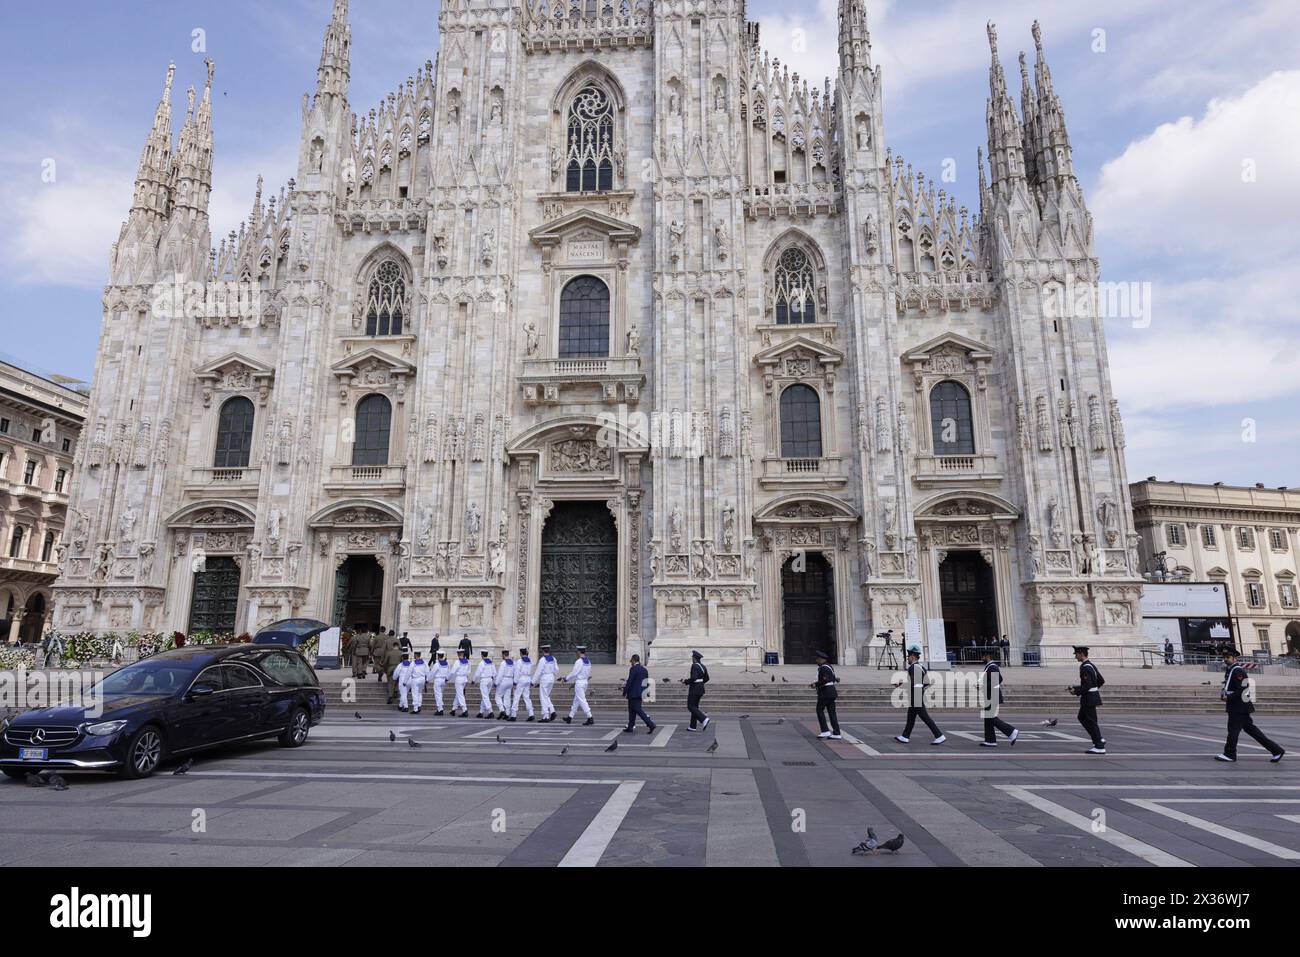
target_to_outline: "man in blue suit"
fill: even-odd
[[[634,733],[636,717],[640,717],[647,727],[647,733],[653,733],[656,725],[643,709],[642,702],[644,689],[649,681],[649,671],[641,664],[639,655],[631,655],[629,673],[623,688],[623,694],[627,698],[628,710],[628,726],[623,733]]]

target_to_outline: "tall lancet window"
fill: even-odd
[[[779,257],[775,271],[775,320],[777,324],[800,324],[816,322],[815,287],[815,272],[807,254],[797,246],[785,250]]]
[[[567,163],[566,192],[595,192],[612,190],[614,174],[614,108],[609,96],[596,85],[588,85],[575,95],[569,107],[567,133]]]
[[[378,265],[369,286],[366,310],[366,335],[372,336],[402,335],[404,320],[405,284],[401,269],[390,259]]]

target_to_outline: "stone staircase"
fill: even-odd
[[[812,713],[816,696],[810,688],[794,683],[712,683],[705,697],[704,710],[718,715]],[[1110,685],[1103,690],[1104,712],[1129,712],[1203,714],[1224,713],[1215,686],[1168,686]],[[1004,708],[1011,714],[1041,713],[1059,716],[1077,711],[1077,699],[1061,686],[1008,683]],[[885,686],[841,684],[837,708],[844,713],[868,712],[893,713],[892,688]],[[372,676],[356,684],[354,700],[343,700],[344,685],[332,681],[323,683],[328,706],[336,712],[385,706],[386,689]],[[1259,714],[1300,715],[1300,687],[1261,687],[1256,705]],[[594,711],[625,713],[625,702],[614,682],[595,682],[589,687],[588,700]],[[649,710],[686,712],[686,687],[671,681],[656,685],[654,702],[646,704]],[[567,713],[572,697],[572,688],[564,683],[556,683],[551,697],[560,713]],[[473,683],[465,690],[471,713],[478,707],[479,691]],[[426,713],[433,708],[431,689],[426,689]],[[449,685],[445,696],[449,707],[453,693]],[[535,687],[531,696],[535,707],[538,699]]]

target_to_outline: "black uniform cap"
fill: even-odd
[[[1088,654],[1090,650],[1088,646],[1073,646],[1074,653],[1082,653],[1086,655]]]

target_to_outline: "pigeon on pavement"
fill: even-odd
[[[900,833],[894,838],[880,845],[880,849],[888,850],[892,853],[896,853],[904,845],[904,836]]]
[[[567,746],[563,747],[560,753],[560,756],[563,756],[567,754]]]
[[[500,734],[496,734],[495,739],[498,744],[502,744],[505,743]]]
[[[408,738],[408,746],[411,748],[419,748],[423,746],[419,743],[412,738]]]
[[[865,854],[874,852],[880,843],[873,827],[868,827],[867,832],[868,836],[867,839],[861,842],[850,851],[854,854]]]
[[[605,750],[606,753],[612,752],[616,750],[618,746],[618,740],[613,740],[610,744]]]
[[[51,773],[48,778],[49,783],[55,791],[63,791],[68,789],[67,781],[61,776],[56,773]]]
[[[770,680],[773,684],[776,680],[776,677],[774,674],[770,676]]]
[[[48,783],[38,775],[34,773],[28,773],[26,776],[26,783],[32,787],[43,787]]]
[[[358,720],[363,720],[363,718],[360,712],[354,712],[354,717]]]
[[[185,775],[193,766],[193,758],[188,758],[173,771],[173,775]]]
[[[1048,727],[1054,727],[1058,724],[1058,719],[1054,717],[1041,721],[1041,725]]]
[[[711,753],[715,752],[718,748],[718,743],[716,739],[706,748],[706,753]]]
[[[394,742],[398,739],[394,732],[390,730],[389,734],[389,738],[390,742]]]

